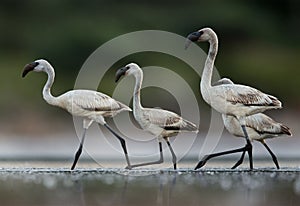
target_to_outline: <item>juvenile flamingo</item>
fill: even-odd
[[[247,152],[249,157],[250,169],[253,169],[252,149],[252,145],[247,132],[245,118],[247,116],[262,112],[271,109],[278,109],[282,107],[280,101],[275,97],[248,86],[236,84],[224,84],[213,86],[211,85],[213,68],[218,49],[218,39],[216,33],[210,28],[204,28],[188,35],[187,40],[186,48],[189,46],[190,42],[204,42],[208,41],[210,45],[209,47],[209,51],[202,74],[200,86],[202,97],[209,105],[222,114],[233,116],[238,120],[246,140],[246,144],[244,147],[228,151],[211,154],[206,156],[199,162],[195,168],[196,169],[200,168],[205,165],[206,161],[214,157],[241,152]]]
[[[197,132],[198,130],[195,124],[189,121],[184,119],[177,114],[166,110],[154,108],[145,108],[141,105],[140,94],[141,87],[143,79],[143,71],[136,63],[131,63],[121,68],[116,72],[116,83],[123,75],[128,76],[133,75],[135,78],[135,85],[133,95],[133,112],[135,120],[138,122],[142,129],[154,135],[158,138],[160,155],[160,159],[157,161],[138,164],[132,166],[132,167],[137,167],[155,164],[159,164],[163,162],[162,140],[163,138],[166,142],[172,155],[172,160],[174,169],[178,168],[177,167],[177,159],[172,147],[169,141],[169,137],[174,136],[182,131],[186,131]]]
[[[131,168],[126,146],[125,140],[108,126],[104,118],[107,117],[112,117],[119,113],[123,111],[132,111],[129,107],[120,102],[113,99],[107,95],[96,91],[88,90],[72,90],[65,93],[55,98],[51,93],[51,88],[53,84],[55,76],[55,72],[53,67],[46,60],[40,59],[26,65],[23,70],[22,77],[24,77],[31,71],[40,72],[44,72],[48,75],[48,79],[44,87],[42,92],[44,100],[49,104],[60,107],[66,110],[71,114],[75,116],[83,117],[83,126],[84,130],[83,133],[78,150],[76,152],[74,161],[71,167],[71,171],[74,169],[81,154],[86,132],[89,127],[93,122],[97,122],[99,125],[103,125],[120,141],[122,148],[124,152],[127,163],[127,168]]]
[[[279,164],[276,156],[265,142],[266,139],[273,138],[277,137],[283,134],[287,135],[292,136],[292,134],[290,130],[287,126],[277,122],[268,116],[262,113],[259,113],[245,117],[246,126],[246,130],[248,134],[251,141],[255,140],[260,142],[267,150],[271,156],[274,163],[279,170]],[[222,118],[226,129],[232,134],[238,137],[244,137],[243,132],[237,119],[233,116],[222,114]],[[213,84],[213,85],[228,84],[235,84],[231,80],[227,78],[224,78]],[[243,162],[245,151],[244,151],[240,159],[232,168],[233,169],[239,166]]]

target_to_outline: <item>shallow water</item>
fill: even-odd
[[[205,169],[199,171],[195,171],[190,169],[180,169],[176,171],[169,169],[136,169],[131,171],[123,169],[90,169],[84,168],[73,171],[63,168],[4,168],[0,169],[0,183],[1,205],[134,205],[206,205],[220,205],[224,206],[241,205],[300,205],[300,168],[285,168],[278,170],[270,168],[262,168],[251,171],[247,169],[240,169],[236,170],[215,168]]]

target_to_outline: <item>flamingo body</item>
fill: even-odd
[[[133,95],[133,112],[135,120],[138,122],[142,129],[154,135],[158,138],[159,142],[159,147],[161,156],[159,161],[134,165],[131,167],[136,167],[154,164],[158,164],[163,162],[163,157],[162,155],[161,142],[163,138],[166,141],[168,145],[173,158],[173,165],[176,170],[176,156],[173,150],[169,141],[169,137],[173,136],[181,132],[187,131],[194,132],[198,131],[196,125],[189,121],[184,119],[176,113],[166,110],[154,108],[145,108],[141,105],[140,96],[140,92],[143,79],[143,74],[142,70],[136,63],[131,63],[118,70],[116,74],[116,81],[118,81],[122,75],[126,75],[124,76],[133,75],[136,81],[134,90]]]
[[[200,86],[201,94],[204,100],[213,108],[222,114],[235,117],[239,123],[242,131],[246,140],[246,144],[245,147],[233,150],[211,154],[204,157],[197,165],[195,169],[202,167],[209,159],[220,156],[240,152],[242,152],[242,159],[244,156],[245,151],[247,151],[249,157],[250,169],[253,169],[252,150],[252,145],[249,136],[247,132],[246,119],[247,116],[259,113],[272,109],[278,109],[282,108],[281,102],[275,97],[248,86],[243,85],[226,83],[224,84],[220,83],[216,85],[211,85],[213,68],[218,50],[218,39],[216,33],[210,28],[204,28],[188,35],[187,40],[186,49],[190,44],[192,42],[209,42],[209,51],[207,56],[202,74]]]
[[[130,164],[125,143],[125,140],[112,130],[106,123],[104,117],[112,117],[119,113],[123,111],[132,111],[129,107],[113,99],[107,95],[96,91],[88,90],[72,90],[65,93],[55,98],[51,93],[51,88],[53,84],[55,76],[55,71],[51,64],[47,60],[41,59],[26,65],[21,76],[24,77],[31,71],[40,72],[44,72],[49,76],[42,92],[44,100],[49,104],[60,107],[66,110],[71,114],[75,116],[83,117],[83,126],[84,130],[83,135],[81,139],[80,145],[76,153],[75,158],[71,170],[74,169],[81,154],[86,132],[89,127],[94,121],[100,124],[105,126],[120,141],[125,155],[128,166],[126,167],[131,168]]]

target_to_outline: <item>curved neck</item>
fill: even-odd
[[[54,70],[50,65],[47,70],[45,72],[47,73],[48,77],[47,81],[43,89],[43,97],[46,102],[52,105],[58,105],[57,98],[52,95],[51,92],[51,88],[53,84],[55,76],[55,74]]]
[[[211,84],[212,79],[212,75],[214,64],[218,50],[218,40],[216,34],[212,33],[211,32],[211,37],[209,41],[209,45],[210,44],[209,50],[203,71],[201,79],[201,90],[206,90],[212,87]]]
[[[138,109],[142,109],[143,108],[141,104],[140,96],[140,92],[143,79],[143,72],[141,70],[138,72],[134,73],[135,81],[136,79],[133,95],[133,108],[134,110]]]

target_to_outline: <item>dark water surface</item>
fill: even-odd
[[[30,205],[122,205],[141,205],[145,206],[162,205],[203,205],[207,206],[214,205],[230,206],[237,205],[265,205],[280,206],[285,205],[289,206],[296,205],[300,205],[300,168],[285,168],[278,170],[267,168],[263,168],[252,171],[245,169],[232,170],[226,169],[206,169],[198,171],[194,171],[190,169],[181,169],[177,171],[166,169],[137,169],[129,171],[124,169],[79,169],[72,172],[68,169],[54,168],[56,169],[38,168],[2,168],[0,171],[0,196],[1,205],[21,205],[25,206]]]

